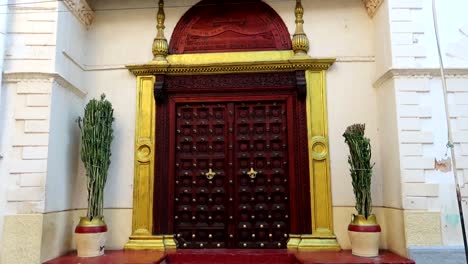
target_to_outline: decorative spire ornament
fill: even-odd
[[[295,15],[296,19],[295,21],[296,25],[296,29],[292,39],[292,45],[295,55],[307,55],[307,54],[309,50],[309,41],[306,34],[305,33],[303,27],[304,21],[303,17],[304,13],[304,9],[302,5],[301,0],[296,0]]]
[[[167,40],[164,35],[164,31],[165,27],[164,22],[165,22],[164,1],[165,0],[159,0],[159,6],[157,16],[157,34],[155,39],[154,40],[152,48],[152,52],[154,56],[153,61],[166,62],[166,57],[168,54],[168,44]]]

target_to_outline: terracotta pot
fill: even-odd
[[[351,222],[348,227],[348,232],[351,243],[352,250],[352,254],[357,256],[366,257],[374,257],[378,256],[379,252],[379,241],[381,229],[377,222],[375,215],[370,215],[367,220],[363,215],[353,215],[353,218]]]
[[[75,232],[75,237],[77,252],[78,257],[91,257],[102,256],[104,253],[106,239],[107,227],[103,219],[104,218],[95,218],[91,221],[86,217],[82,217],[79,223],[76,227]]]

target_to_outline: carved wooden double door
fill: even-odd
[[[290,176],[293,172],[293,166],[289,165],[292,139],[289,131],[292,130],[291,100],[259,100],[260,98],[233,99],[198,101],[182,100],[173,105],[174,118],[171,123],[172,147],[171,156],[175,165],[172,171],[174,181],[174,231],[179,248],[254,248],[277,249],[286,247],[290,230]]]

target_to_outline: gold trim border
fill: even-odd
[[[326,58],[316,59],[308,57],[297,58],[292,51],[270,51],[268,52],[238,52],[222,53],[200,54],[192,54],[170,55],[167,58],[168,62],[151,62],[147,64],[131,65],[126,66],[135,76],[164,74],[165,75],[195,75],[218,74],[246,73],[269,72],[288,72],[302,70],[327,70],[336,60],[332,58]]]
[[[293,249],[311,251],[339,251],[341,248],[337,241],[333,228],[332,202],[328,136],[328,124],[326,92],[326,70],[317,71],[309,69],[306,73],[307,90],[306,105],[306,109],[308,136],[308,146],[309,160],[312,224],[312,234],[290,235],[290,240],[288,244],[288,249]]]
[[[335,59],[330,58],[322,59],[314,59],[307,56],[297,58],[292,51],[271,51],[267,52],[250,52],[168,55],[168,62],[155,62],[138,65],[128,65],[127,67],[137,78],[137,99],[135,144],[134,196],[133,205],[132,234],[124,249],[133,250],[168,250],[177,248],[173,235],[165,235],[153,234],[153,207],[155,159],[156,104],[153,95],[153,90],[157,74],[174,75],[251,73],[268,72],[306,71],[307,89],[306,105],[308,134],[312,223],[312,234],[291,234],[288,244],[288,249],[305,250],[339,250],[340,248],[333,231],[333,220],[332,213],[327,119],[326,106],[326,91],[325,74],[327,69],[334,63]]]

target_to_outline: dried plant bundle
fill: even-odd
[[[353,189],[356,200],[356,209],[359,215],[363,215],[367,219],[372,212],[371,183],[373,163],[371,165],[371,147],[369,138],[365,137],[365,124],[353,124],[347,128],[343,136],[349,148],[350,154],[348,157],[348,162],[350,166],[350,172],[352,180]]]

